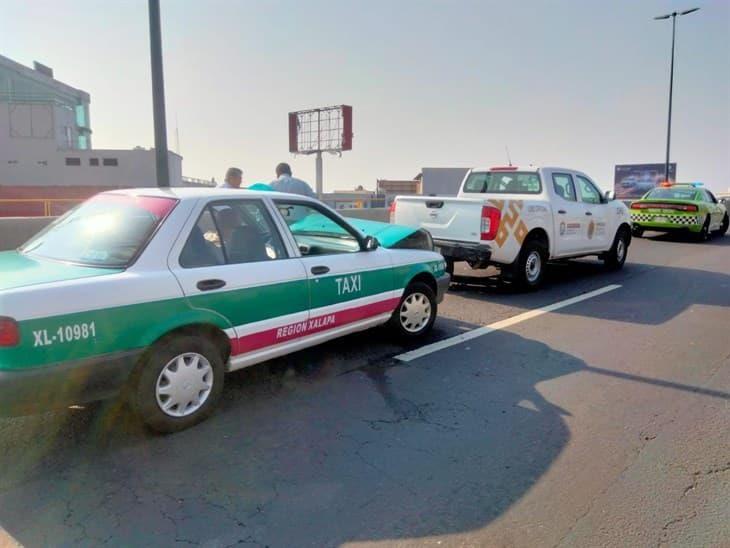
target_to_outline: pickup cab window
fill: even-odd
[[[577,201],[575,188],[571,174],[559,173],[553,173],[552,177],[553,181],[553,187],[556,194],[565,200],[574,202]]]
[[[493,193],[516,194],[539,194],[542,189],[540,179],[537,173],[533,172],[508,172],[494,171],[492,172],[481,172],[471,173],[464,184],[464,193]]]
[[[585,203],[596,204],[602,203],[601,193],[600,192],[591,181],[577,174],[576,178],[578,182],[578,186],[580,193],[581,201]]]

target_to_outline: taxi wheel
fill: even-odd
[[[409,285],[406,289],[397,308],[393,313],[388,325],[394,334],[403,339],[415,339],[425,335],[432,329],[437,313],[437,305],[435,293],[429,285],[421,282],[416,282]]]
[[[224,378],[224,364],[219,351],[213,343],[204,337],[192,335],[180,335],[164,339],[157,343],[143,359],[133,375],[129,392],[130,406],[139,419],[153,430],[163,433],[171,433],[186,429],[206,419],[214,410],[222,393]]]
[[[713,232],[714,235],[719,236],[724,236],[727,232],[728,229],[730,225],[730,219],[728,215],[728,213],[725,213],[722,223],[719,229]]]
[[[630,241],[629,232],[627,228],[623,227],[620,228],[615,237],[612,247],[605,255],[603,260],[606,267],[613,270],[618,270],[622,268],[626,260]]]

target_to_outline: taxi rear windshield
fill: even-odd
[[[539,175],[535,172],[520,172],[516,171],[504,172],[493,171],[495,172],[478,172],[470,174],[464,185],[464,193],[493,193],[516,194],[539,194],[542,190]]]
[[[687,200],[694,200],[698,191],[692,188],[654,188],[645,198],[658,199]]]
[[[161,222],[178,202],[174,199],[163,197],[151,197],[116,194],[102,194],[88,200],[59,219],[23,246],[20,252],[32,256],[91,266],[115,268],[128,266],[139,254]]]

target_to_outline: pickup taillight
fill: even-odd
[[[395,220],[396,206],[396,201],[394,201],[390,204],[389,209],[389,221],[392,225],[393,224]]]
[[[483,240],[494,240],[498,230],[501,218],[501,212],[499,209],[492,206],[482,206],[481,220],[480,239]]]
[[[17,322],[11,318],[5,317],[0,317],[0,347],[10,347],[17,346],[20,342],[20,331]]]

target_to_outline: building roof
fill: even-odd
[[[57,88],[63,92],[70,95],[76,96],[86,102],[90,102],[90,96],[87,92],[64,83],[37,70],[30,68],[0,54],[0,66],[19,73],[28,78]]]

